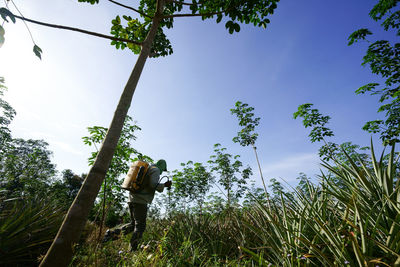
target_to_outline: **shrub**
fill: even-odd
[[[38,262],[38,257],[42,254],[46,252],[57,232],[62,221],[63,214],[60,208],[56,205],[54,201],[49,198],[22,198],[4,199],[0,198],[0,266],[36,266]]]

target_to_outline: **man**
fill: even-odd
[[[148,204],[151,204],[156,190],[159,192],[163,192],[163,191],[166,186],[169,190],[173,182],[168,181],[163,184],[160,184],[160,176],[162,172],[167,171],[166,160],[160,159],[157,163],[150,166],[146,174],[146,182],[144,186],[143,190],[137,193],[130,193],[128,202],[132,223],[132,229],[134,226],[134,231],[130,243],[130,250],[133,251],[137,250],[138,245],[141,239],[146,227],[146,221],[148,208]]]

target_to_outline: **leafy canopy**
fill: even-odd
[[[237,202],[243,195],[247,188],[247,181],[252,174],[252,170],[249,166],[242,169],[243,163],[239,160],[240,156],[238,155],[233,156],[226,152],[226,148],[223,147],[218,143],[214,145],[214,155],[210,156],[210,160],[208,162],[211,166],[211,170],[219,175],[218,182],[226,192],[227,201],[227,205],[230,206],[233,202]]]
[[[318,109],[312,109],[313,104],[307,103],[299,106],[297,111],[293,115],[294,119],[301,118],[303,119],[303,124],[305,128],[311,127],[312,129],[309,135],[311,142],[318,142],[323,141],[324,145],[320,147],[319,152],[319,156],[322,160],[327,161],[332,160],[344,162],[348,163],[347,158],[349,157],[354,160],[361,160],[366,163],[369,159],[368,155],[362,152],[369,149],[368,147],[361,147],[351,142],[345,142],[339,145],[335,143],[327,141],[325,137],[330,137],[335,136],[333,132],[327,125],[331,117],[322,115]]]
[[[255,127],[259,125],[260,118],[254,118],[253,107],[249,107],[249,105],[238,100],[235,104],[235,108],[230,110],[232,114],[236,115],[239,121],[239,126],[243,127],[237,134],[237,136],[233,138],[233,142],[238,143],[242,146],[254,145],[255,142],[258,136],[258,134],[254,132]]]
[[[142,129],[134,122],[130,116],[127,116],[125,120],[119,141],[105,179],[106,183],[103,182],[99,196],[102,201],[104,197],[104,193],[106,193],[106,198],[110,201],[114,203],[113,205],[121,210],[123,207],[125,200],[124,191],[119,187],[122,183],[123,175],[127,173],[132,162],[138,159],[152,162],[151,158],[142,154],[133,147],[132,144],[136,139],[136,132]],[[94,162],[98,154],[97,150],[103,141],[108,130],[108,128],[100,126],[94,126],[92,127],[88,127],[89,135],[82,138],[85,144],[96,148],[96,151],[92,152],[90,158],[88,159],[89,165],[93,165]]]
[[[205,197],[207,193],[211,187],[211,183],[214,181],[214,177],[212,175],[202,163],[188,161],[187,163],[181,163],[182,170],[175,170],[173,176],[174,194],[183,202],[187,202],[189,203],[195,201],[200,208],[205,200]]]
[[[305,128],[313,127],[309,135],[311,142],[314,142],[324,140],[324,137],[334,136],[333,131],[326,127],[325,125],[329,122],[330,118],[329,116],[324,116],[316,109],[312,109],[313,104],[307,103],[299,106],[298,111],[293,114],[294,119],[297,119],[298,117],[303,118],[303,124]]]
[[[369,92],[372,95],[380,95],[379,102],[383,104],[378,108],[378,112],[385,113],[385,120],[372,120],[367,122],[362,128],[371,133],[379,133],[382,141],[385,145],[400,142],[399,136],[400,134],[400,43],[391,44],[388,40],[377,40],[369,45],[366,55],[364,56],[362,65],[370,67],[371,72],[385,79],[384,86],[374,82],[365,85],[356,90],[356,94],[364,94]],[[393,30],[397,36],[400,36],[400,11],[397,6],[400,0],[380,0],[370,12],[370,16],[373,20],[378,21],[383,20],[381,25],[385,31]],[[365,40],[367,36],[372,35],[370,30],[363,28],[352,33],[349,37],[349,46],[360,40]]]
[[[114,37],[128,39],[135,43],[129,43],[122,41],[112,41],[111,44],[116,46],[117,49],[123,49],[128,48],[136,54],[140,53],[141,49],[141,45],[145,40],[151,26],[156,21],[160,23],[154,40],[152,44],[151,57],[167,56],[173,53],[171,44],[164,32],[164,28],[169,29],[173,27],[174,19],[180,17],[201,17],[202,20],[209,19],[215,19],[218,24],[225,18],[225,27],[231,34],[240,31],[240,23],[252,24],[256,26],[265,28],[270,21],[268,16],[273,14],[279,0],[194,0],[186,2],[182,0],[141,0],[137,8],[123,5],[115,1],[110,0],[108,1],[121,6],[137,13],[138,17],[134,18],[129,15],[116,16],[116,18],[112,20],[111,33]],[[98,4],[100,0],[78,0],[78,2],[84,2],[92,4]],[[157,14],[157,4],[163,5],[162,14]]]

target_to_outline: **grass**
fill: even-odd
[[[379,159],[375,156],[372,144],[370,162],[355,161],[348,156],[342,163],[337,161],[333,164],[323,163],[326,173],[321,173],[319,185],[308,183],[301,188],[297,187],[290,193],[283,193],[274,199],[270,206],[266,206],[262,201],[247,207],[230,207],[218,212],[188,213],[172,212],[168,217],[149,219],[140,250],[134,253],[128,252],[130,235],[122,236],[117,240],[105,243],[98,242],[99,228],[96,224],[88,223],[81,242],[74,247],[75,253],[70,266],[366,266],[400,266],[400,185],[398,163],[399,157],[395,158],[394,146],[386,157],[383,152]],[[62,213],[50,199],[11,199],[7,200],[0,198],[0,266],[35,266],[50,244],[58,228],[62,218]]]
[[[378,161],[375,157],[372,144],[371,167],[360,161],[356,162],[349,157],[345,162],[336,162],[332,166],[324,161],[323,165],[328,172],[321,174],[321,181],[318,186],[310,183],[303,189],[298,188],[289,194],[283,194],[270,207],[260,203],[245,209],[239,207],[227,209],[220,213],[193,214],[189,213],[175,213],[166,218],[149,220],[141,249],[134,253],[127,252],[129,236],[123,236],[121,239],[102,245],[88,239],[84,246],[79,247],[72,266],[367,266],[400,266],[400,191],[397,162],[393,148],[385,159],[383,153]]]

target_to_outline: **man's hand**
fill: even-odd
[[[169,190],[171,188],[172,182],[173,181],[168,181],[164,183],[164,186],[168,188]]]

